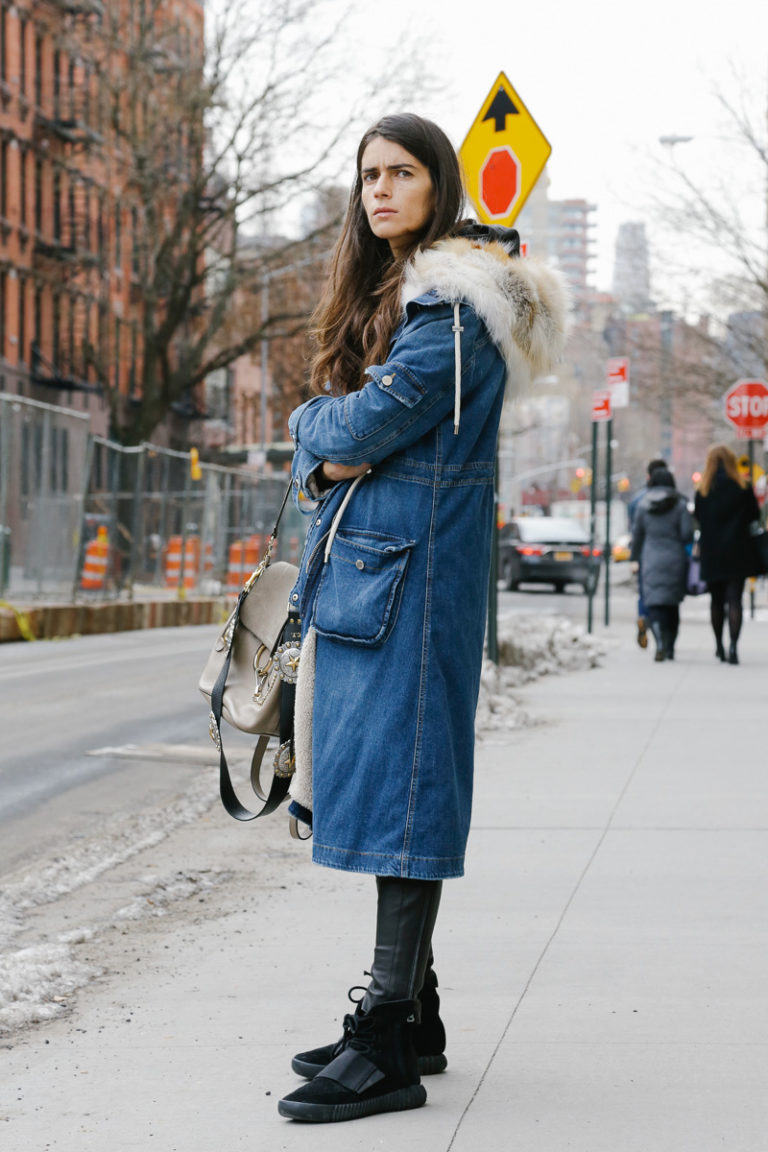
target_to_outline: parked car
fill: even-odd
[[[590,548],[589,533],[577,520],[559,517],[520,517],[512,520],[499,531],[499,569],[508,590],[516,590],[521,583],[545,583],[553,585],[556,592],[561,593],[569,583],[580,583],[585,592],[594,591],[598,582],[602,553],[599,547]]]

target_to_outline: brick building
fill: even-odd
[[[145,258],[146,200],[137,190],[137,155],[144,138],[152,151],[159,146],[148,127],[171,108],[179,77],[201,66],[204,10],[193,0],[122,0],[103,4],[98,0],[0,0],[0,390],[91,412],[94,430],[107,433],[117,405],[139,402],[137,382],[142,353],[142,315],[146,302],[140,289],[141,261]],[[167,115],[162,143],[177,180],[187,142],[184,125]],[[160,202],[158,216],[161,226],[171,206]]]

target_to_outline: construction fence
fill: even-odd
[[[0,392],[0,598],[17,602],[125,599],[164,596],[236,594],[260,558],[282,501],[288,478],[284,473],[256,474],[249,470],[204,464],[193,470],[190,455],[149,444],[128,448],[91,434],[89,415]],[[305,529],[303,518],[289,502],[281,524],[277,555],[296,562]]]

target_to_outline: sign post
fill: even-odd
[[[521,99],[502,71],[486,97],[459,151],[459,156],[465,173],[468,193],[474,204],[479,217],[484,223],[511,226],[525,203],[551,153],[551,147]]]
[[[590,560],[594,550],[596,539],[596,516],[598,465],[598,424],[607,421],[609,441],[610,445],[611,414],[611,393],[607,388],[593,391],[592,400],[592,477],[590,493]],[[588,611],[587,630],[591,633],[593,622],[593,600],[596,588],[590,581],[588,595]],[[610,477],[610,448],[609,446],[608,475]],[[608,580],[608,572],[606,568],[606,584]]]

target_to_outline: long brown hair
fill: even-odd
[[[343,227],[332,258],[329,275],[313,318],[312,332],[316,347],[311,366],[310,388],[313,393],[326,393],[328,381],[332,394],[341,395],[361,389],[367,364],[383,363],[401,314],[400,289],[407,259],[418,248],[426,248],[457,228],[465,195],[457,155],[446,135],[435,123],[412,114],[384,116],[365,133],[358,148],[356,174]],[[388,241],[377,238],[371,230],[362,204],[361,160],[367,145],[378,136],[400,145],[428,169],[434,191],[435,207],[430,221],[403,260],[394,260]]]
[[[747,487],[747,480],[740,474],[735,454],[724,444],[710,446],[701,481],[698,490],[701,495],[706,497],[712,489],[719,466],[722,465],[727,476],[734,480],[742,487]]]

